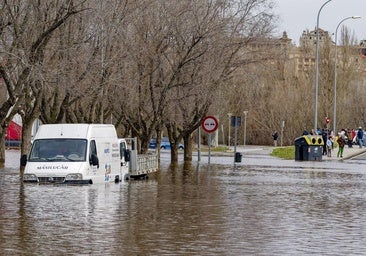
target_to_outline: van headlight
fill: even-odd
[[[23,182],[37,182],[38,180],[36,175],[34,174],[24,174],[23,177]]]
[[[67,174],[65,178],[65,181],[69,181],[82,180],[82,174],[80,173],[70,173],[72,174]]]

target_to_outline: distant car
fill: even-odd
[[[167,137],[163,137],[160,144],[160,148],[163,149],[171,149],[171,146],[168,138]],[[156,149],[156,139],[151,139],[149,144],[149,148],[152,149]],[[178,146],[178,149],[184,149],[184,145],[180,143]]]
[[[156,139],[151,139],[149,144],[149,148],[151,149],[155,149],[156,147]]]

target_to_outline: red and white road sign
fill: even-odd
[[[203,130],[208,133],[211,133],[217,130],[219,123],[216,117],[212,116],[207,116],[203,118],[201,124]]]

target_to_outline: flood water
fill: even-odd
[[[301,162],[278,160],[265,156],[249,156],[234,167],[231,163],[232,158],[218,157],[211,159],[211,165],[207,167],[207,159],[203,158],[200,166],[190,171],[169,171],[164,162],[169,156],[163,156],[163,171],[147,180],[125,182],[117,184],[75,186],[23,184],[19,179],[19,154],[15,151],[7,151],[7,160],[5,168],[0,170],[0,255],[366,255],[366,171],[363,160],[351,162]]]

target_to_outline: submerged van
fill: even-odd
[[[21,165],[25,166],[23,182],[56,183],[91,184],[95,183],[118,182],[125,179],[128,175],[128,166],[127,162],[129,158],[126,142],[118,139],[115,126],[106,124],[50,124],[46,125],[41,125],[34,138],[29,156],[24,155],[21,159]]]

